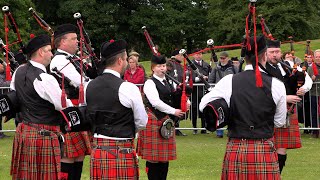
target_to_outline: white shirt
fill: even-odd
[[[274,123],[275,127],[282,127],[284,124],[285,126],[287,109],[286,106],[286,90],[284,85],[281,81],[276,78],[273,77],[272,80],[271,89],[272,97],[276,105],[276,112],[274,116]],[[206,105],[210,102],[216,99],[223,98],[227,103],[229,108],[230,106],[230,100],[232,93],[232,80],[233,74],[230,74],[221,79],[210,92],[204,95],[199,105],[199,109],[202,113]],[[246,65],[245,70],[253,70],[253,69],[252,65]],[[259,69],[263,72],[260,68]]]
[[[145,82],[143,89],[144,92],[147,98],[153,107],[158,110],[167,114],[171,114],[174,115],[175,113],[175,108],[172,107],[165,103],[160,99],[158,91],[155,84],[153,80],[149,79]],[[163,82],[164,78],[161,78],[155,75],[152,76],[164,84]]]
[[[55,55],[50,64],[50,69],[57,67],[57,69],[72,81],[76,84],[74,85],[80,86],[81,82],[81,77],[79,73],[71,62],[67,59],[65,55]],[[60,49],[57,49],[58,52],[66,54],[72,57],[73,55],[67,52]],[[84,86],[85,86],[89,83],[85,81],[85,78],[83,78],[83,82]]]
[[[148,116],[145,109],[142,99],[141,94],[138,87],[132,83],[128,82],[124,82],[120,85],[119,90],[119,99],[121,104],[126,107],[132,109],[134,116],[134,120],[136,129],[139,130],[143,129],[147,126]],[[110,137],[98,134],[95,134],[94,137],[98,138],[102,138],[119,140],[130,139],[128,138],[122,138]],[[113,70],[109,69],[105,69],[102,73],[110,73],[120,78],[120,74],[117,72]]]
[[[34,88],[38,95],[43,99],[48,101],[55,106],[55,110],[60,110],[64,109],[61,104],[61,89],[56,79],[51,75],[46,73],[46,70],[45,66],[44,65],[34,61],[30,60],[29,62],[35,67],[36,67],[44,71],[45,73],[41,73],[40,75],[41,81],[36,78],[33,83]],[[15,90],[15,80],[16,70],[12,77],[12,80],[10,86],[11,90]],[[68,99],[66,99],[67,104],[67,108],[73,106],[71,101]]]

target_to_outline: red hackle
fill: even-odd
[[[31,33],[30,35],[30,39],[33,39],[35,36],[36,35]]]
[[[7,64],[6,69],[6,81],[11,81],[12,80],[11,73],[11,69],[9,64]]]

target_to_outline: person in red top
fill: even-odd
[[[137,58],[136,60],[135,56],[130,56],[128,60],[129,66],[129,68],[125,71],[124,76],[124,80],[125,80],[132,83],[137,84],[143,84],[145,81],[145,73],[143,69],[139,66],[138,65]]]

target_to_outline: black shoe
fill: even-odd
[[[223,138],[223,135],[217,135],[218,138]]]
[[[205,130],[201,130],[201,134],[210,134]]]
[[[193,130],[193,135],[195,135],[199,132],[197,130]]]
[[[176,130],[176,136],[187,136],[187,135],[183,133],[179,130]]]

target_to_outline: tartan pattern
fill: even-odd
[[[91,145],[90,136],[88,132],[86,131],[82,131],[80,132],[71,132],[64,134],[65,140],[64,153],[64,157],[71,158],[75,158],[81,156],[90,155],[91,151]]]
[[[234,180],[256,180],[254,179],[276,180],[280,179],[280,174],[278,161],[274,146],[272,139],[261,140],[249,140],[233,139],[229,139],[227,144],[226,151],[224,158],[221,180],[229,179]]]
[[[165,161],[174,160],[177,158],[176,155],[176,149],[175,130],[173,137],[172,137],[168,139],[164,139],[160,134],[160,128],[162,124],[168,117],[168,116],[164,117],[162,120],[158,120],[149,109],[148,114],[148,121],[147,125],[145,129],[139,132],[137,148],[137,152],[139,156],[143,159],[150,161]]]
[[[301,139],[298,122],[297,114],[295,113],[289,117],[290,119],[290,126],[287,128],[275,128],[274,132],[275,146],[277,148],[281,148],[294,149],[302,147],[301,143]]]
[[[139,179],[139,174],[138,161],[136,153],[134,147],[133,141],[123,142],[113,140],[109,139],[95,138],[93,140],[93,147],[96,147],[97,145],[102,146],[120,147],[125,148],[131,148],[133,149],[132,153],[125,154],[120,152],[116,149],[104,150],[93,148],[91,153],[90,166],[90,180],[125,180],[129,179],[131,180],[135,179]]]
[[[39,129],[20,123],[16,129],[16,133],[14,138],[12,156],[11,167],[10,174],[12,175],[12,179],[37,180],[51,180],[60,179],[60,148],[59,141],[57,135],[53,133],[49,136],[43,136],[38,133]],[[35,126],[54,132],[61,132],[59,126],[52,126],[36,124]]]

